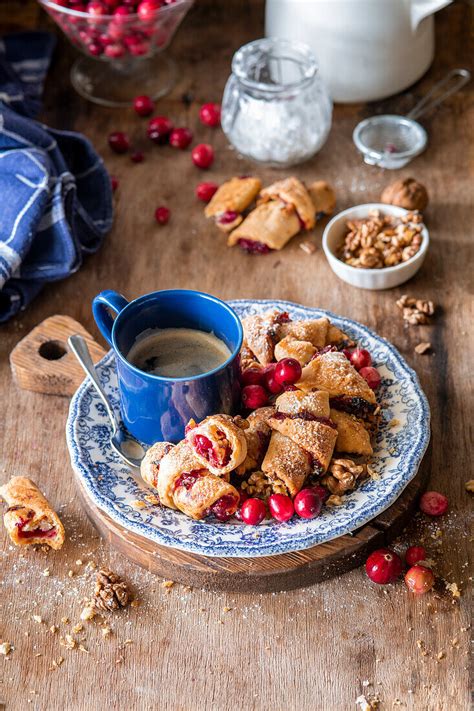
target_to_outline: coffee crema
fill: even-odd
[[[144,372],[168,378],[191,377],[209,372],[225,363],[232,354],[224,342],[212,333],[188,328],[166,328],[164,329],[148,329],[139,335],[127,355],[128,361]]]

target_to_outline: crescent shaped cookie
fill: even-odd
[[[311,360],[303,369],[301,378],[296,387],[306,392],[313,390],[323,390],[328,392],[332,406],[336,409],[343,409],[337,401],[339,397],[362,400],[371,405],[375,405],[376,399],[373,391],[350,363],[344,354],[339,352],[327,352]]]
[[[214,415],[206,418],[197,425],[187,430],[186,439],[196,459],[212,473],[219,476],[229,473],[241,464],[247,455],[247,443],[243,429],[229,415]]]
[[[277,480],[283,483],[287,490],[289,495],[293,497],[301,490],[305,481],[312,471],[312,460],[310,455],[303,449],[289,438],[277,431],[273,431],[271,436],[269,446],[261,467],[262,470],[270,479]]]
[[[243,462],[236,468],[235,473],[239,476],[243,476],[249,471],[253,471],[259,469],[264,457],[270,437],[271,431],[267,421],[270,415],[274,413],[274,408],[270,407],[262,407],[252,412],[247,418],[248,426],[244,431],[247,444],[247,455]]]
[[[40,544],[45,544],[54,549],[60,549],[65,541],[65,533],[64,528],[58,516],[44,496],[33,481],[25,477],[18,476],[11,478],[9,482],[0,488],[0,494],[9,506],[4,515],[4,524],[13,543],[17,545]]]
[[[140,469],[140,473],[144,481],[149,485],[155,488],[157,487],[159,473],[161,461],[166,454],[175,446],[168,442],[157,442],[148,449],[141,463]]]
[[[304,229],[309,230],[313,228],[315,224],[315,209],[310,195],[304,184],[300,180],[295,177],[290,177],[274,183],[261,191],[260,196],[263,202],[270,200],[280,200],[294,207]]]
[[[284,358],[292,358],[298,361],[302,367],[308,363],[316,352],[316,348],[311,342],[304,340],[295,340],[293,336],[288,335],[276,344],[274,351],[275,353],[275,359],[278,361]]]
[[[337,428],[337,438],[335,448],[336,452],[349,453],[367,456],[373,455],[373,449],[370,440],[370,436],[362,421],[359,420],[354,416],[344,412],[333,409],[331,409],[330,416]]]
[[[271,201],[259,205],[249,213],[242,223],[231,233],[228,239],[228,245],[233,246],[243,241],[257,243],[273,250],[281,250],[291,238],[301,230],[299,219],[293,206],[284,204],[280,201]]]

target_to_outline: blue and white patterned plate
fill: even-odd
[[[67,425],[67,440],[73,467],[92,502],[123,527],[160,544],[207,556],[238,557],[266,556],[305,549],[351,532],[365,524],[393,504],[416,473],[428,445],[430,434],[430,414],[429,407],[416,375],[392,345],[361,324],[320,309],[304,307],[290,302],[250,301],[239,300],[230,303],[241,317],[275,308],[288,311],[293,319],[327,317],[371,353],[374,361],[383,378],[378,400],[383,403],[383,419],[379,430],[371,465],[381,478],[367,480],[356,491],[346,495],[341,506],[333,508],[324,507],[321,515],[311,521],[296,517],[283,525],[270,520],[257,527],[247,526],[235,520],[224,523],[212,521],[194,521],[178,511],[151,505],[141,509],[135,505],[146,493],[145,484],[131,473],[109,446],[110,426],[103,405],[87,380],[80,387],[72,399]],[[100,378],[114,407],[118,410],[118,391],[113,353],[109,352],[98,366]]]

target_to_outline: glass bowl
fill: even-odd
[[[161,53],[169,44],[179,25],[195,0],[175,0],[147,12],[128,12],[126,3],[118,5],[118,0],[95,1],[89,2],[87,7],[79,0],[37,0],[63,31],[70,41],[84,56],[77,59],[71,70],[71,82],[79,94],[93,102],[108,106],[129,106],[135,96],[145,94],[155,100],[170,91],[176,80],[176,67],[173,61]],[[97,14],[90,12],[92,5]],[[112,14],[102,14],[105,9]],[[148,4],[153,8],[153,0]]]

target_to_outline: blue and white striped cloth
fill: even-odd
[[[101,159],[87,139],[81,134],[51,129],[32,119],[39,112],[44,79],[49,65],[54,43],[53,35],[37,32],[11,35],[0,41],[0,322],[6,321],[20,310],[25,308],[47,282],[65,278],[80,268],[84,254],[97,251],[112,224],[113,212],[110,179]]]

